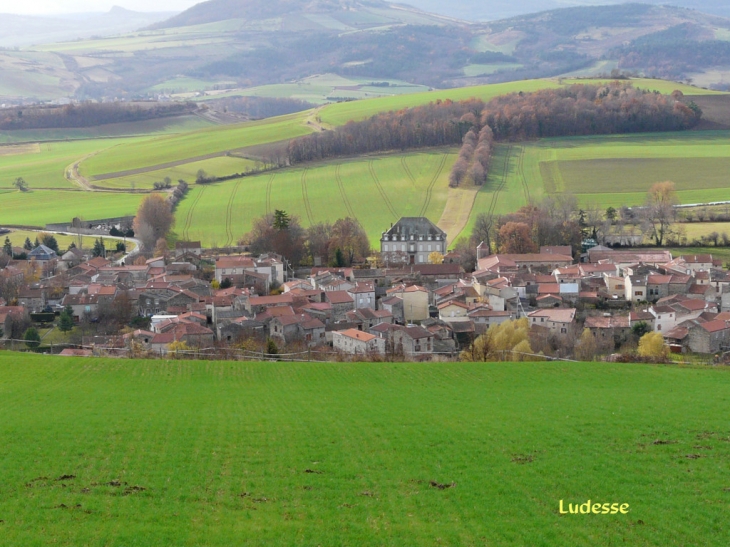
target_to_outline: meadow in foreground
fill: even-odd
[[[56,358],[0,352],[0,545],[333,545],[726,545],[726,518],[730,501],[730,427],[725,417],[730,379],[728,370],[609,364],[320,364],[143,361]],[[559,500],[566,503],[613,502],[630,504],[628,515],[559,515]]]

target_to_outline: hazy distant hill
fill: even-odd
[[[49,17],[6,14],[0,14],[0,47],[21,47],[36,44],[42,44],[108,35],[127,33],[171,17],[175,12],[142,13],[115,7],[105,13],[84,13]]]
[[[492,21],[549,10],[582,6],[590,6],[623,4],[625,0],[465,0],[459,0],[455,2],[444,2],[440,0],[407,0],[406,3],[425,11],[472,21]],[[726,0],[643,0],[643,3],[657,5],[667,5],[694,9],[705,13],[730,17],[730,1]]]
[[[297,82],[314,75],[334,74],[381,91],[392,81],[441,88],[542,77],[601,75],[617,70],[676,79],[691,79],[704,86],[723,87],[730,79],[730,19],[683,8],[638,4],[566,8],[483,23],[471,23],[377,0],[211,0],[128,35],[39,46],[19,51],[0,51],[0,98],[34,97],[43,99],[73,96],[78,98],[139,97],[225,88],[285,84],[274,96],[298,96]],[[334,100],[351,97],[350,83],[319,91]],[[108,16],[120,24],[134,24],[138,15],[118,10]],[[103,25],[86,19],[85,25],[96,34],[102,34]]]
[[[352,23],[359,27],[376,26],[378,16],[392,18],[391,22],[397,21],[408,22],[407,17],[401,17],[402,10],[396,9],[389,3],[379,0],[209,0],[196,5],[166,21],[152,25],[151,29],[158,29],[190,26],[234,19],[257,20],[277,19],[294,17],[298,14],[328,14],[345,25]],[[358,15],[370,14],[372,17],[362,17],[358,22]]]

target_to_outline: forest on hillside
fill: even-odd
[[[146,103],[130,104],[117,102],[111,103],[98,103],[87,102],[78,104],[71,104],[63,106],[23,107],[4,109],[0,112],[0,130],[42,129],[59,128],[75,128],[90,127],[107,124],[139,121],[183,115],[197,110],[197,106],[193,103]]]
[[[685,104],[679,91],[670,96],[639,90],[626,83],[614,82],[607,85],[578,85],[529,93],[515,93],[496,98],[487,103],[477,99],[458,102],[439,101],[423,106],[380,114],[359,122],[352,122],[332,130],[301,137],[290,142],[288,150],[289,160],[292,164],[335,157],[387,151],[462,144],[468,133],[473,132],[476,138],[485,126],[490,128],[495,141],[519,141],[547,137],[682,130],[692,128],[701,120],[702,111],[693,103]]]

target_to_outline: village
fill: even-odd
[[[37,348],[77,356],[107,355],[163,357],[190,355],[259,358],[293,355],[318,360],[376,359],[454,360],[492,327],[523,318],[528,320],[532,353],[554,358],[572,358],[577,341],[586,329],[595,337],[596,355],[609,356],[633,344],[645,333],[660,333],[671,352],[717,356],[730,349],[730,273],[711,255],[674,256],[663,249],[616,250],[595,244],[578,255],[570,246],[543,247],[535,254],[491,254],[483,244],[477,248],[477,270],[467,274],[456,253],[447,251],[447,234],[426,218],[410,217],[401,219],[382,234],[380,256],[384,267],[314,267],[292,271],[285,257],[273,254],[219,254],[193,241],[179,241],[167,256],[139,257],[131,265],[72,248],[60,255],[41,244],[20,261],[5,257],[0,272],[4,296],[0,300],[1,339],[6,348]],[[74,331],[68,343],[49,348],[44,340],[29,340],[25,332],[36,327]],[[443,263],[428,263],[434,253],[442,253]],[[63,328],[63,315],[70,315],[74,323]]]

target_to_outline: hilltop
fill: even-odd
[[[191,26],[235,19],[242,19],[248,21],[260,21],[271,19],[292,23],[303,15],[328,15],[345,26],[352,24],[360,28],[382,25],[384,19],[390,18],[392,22],[407,22],[403,14],[419,11],[408,6],[396,6],[380,0],[209,0],[196,5],[181,13],[165,21],[152,25],[150,29],[161,29]],[[430,18],[435,22],[443,17],[423,15]],[[316,17],[310,21],[317,25]]]
[[[49,99],[69,96],[81,99],[146,98],[166,94],[189,99],[197,92],[227,90],[235,94],[285,97],[326,102],[417,91],[414,86],[446,88],[559,76],[574,77],[628,73],[677,80],[692,80],[704,87],[724,88],[730,68],[730,19],[681,8],[640,4],[565,8],[486,23],[470,23],[379,0],[210,0],[140,31],[122,36],[58,43],[20,51],[0,51],[0,68],[3,74],[0,98]],[[340,83],[309,93],[305,86],[308,78],[332,74]],[[361,86],[371,88],[358,94]]]

